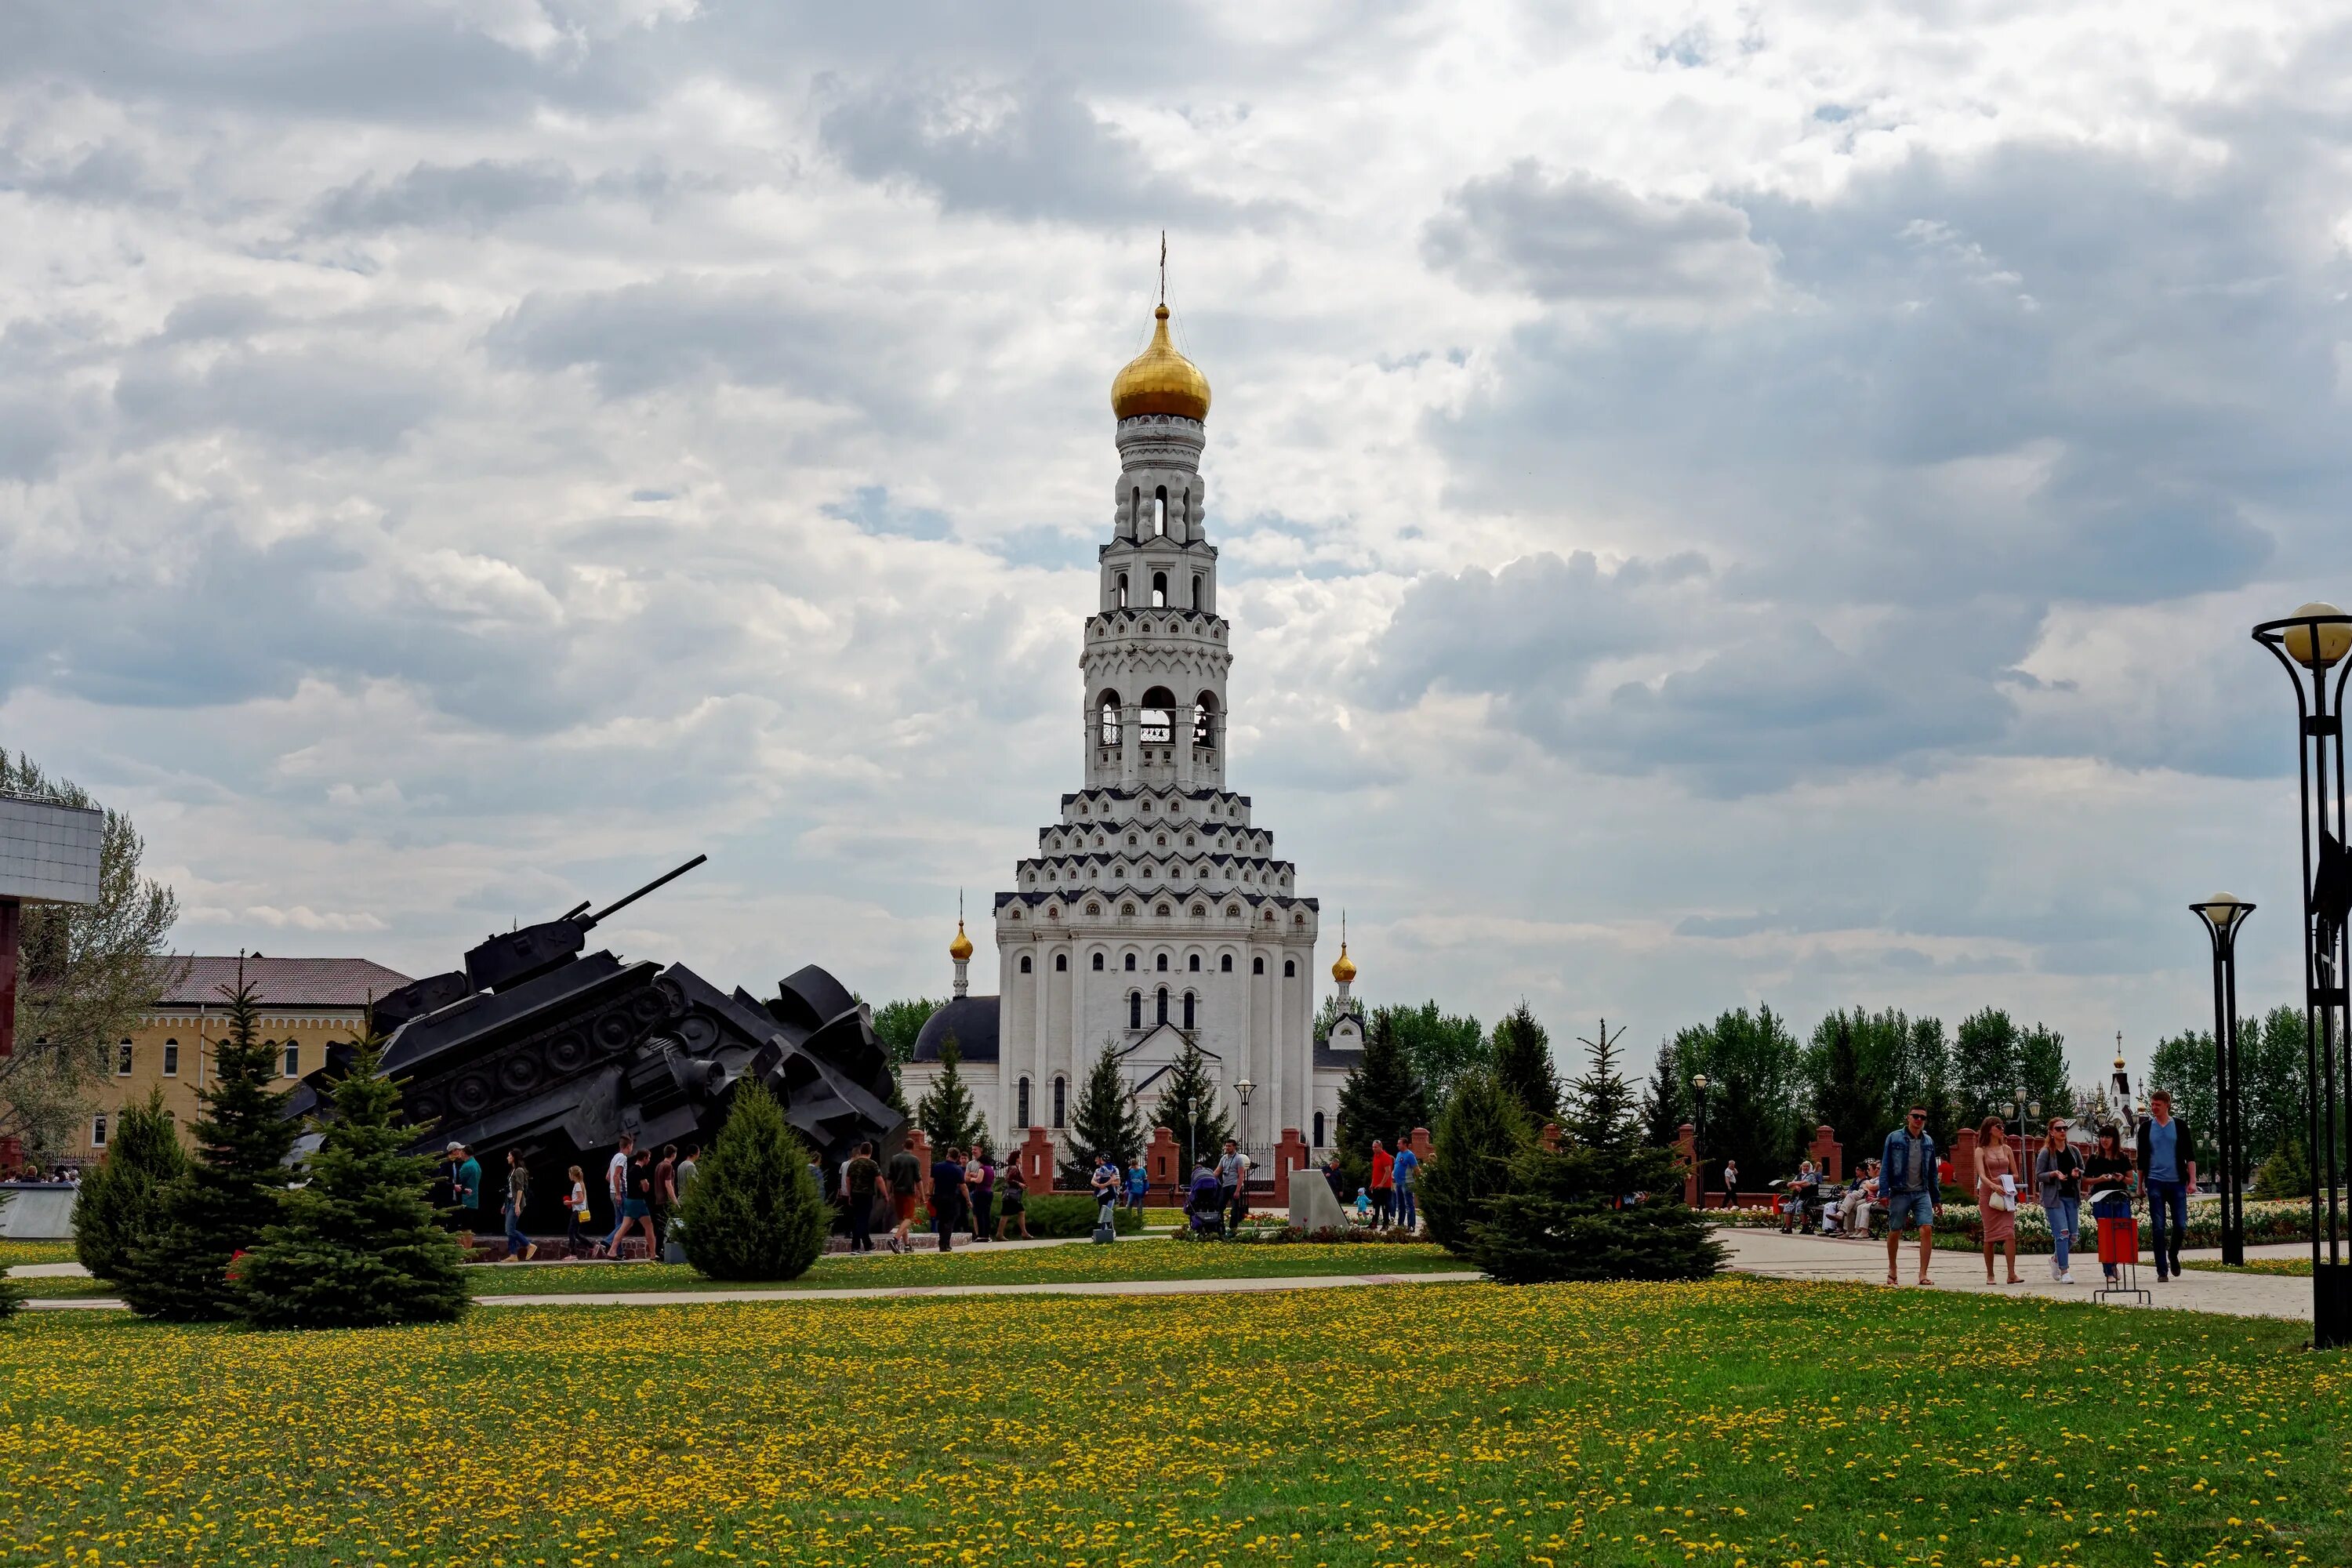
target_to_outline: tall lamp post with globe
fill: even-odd
[[[2230,1266],[2242,1266],[2244,1260],[2244,1229],[2240,1180],[2245,1161],[2235,992],[2234,945],[2239,929],[2256,906],[2221,891],[2189,908],[2208,929],[2213,964],[2218,1124],[2216,1130],[2220,1151],[2222,1262]]]
[[[1691,1080],[1696,1095],[1696,1110],[1693,1154],[1695,1173],[1699,1191],[1699,1207],[1704,1209],[1706,1190],[1705,1162],[1706,1100],[1709,1080],[1706,1074],[1696,1074]],[[1727,1206],[1733,1200],[1727,1196]]]
[[[2310,1226],[2314,1282],[2314,1348],[2352,1345],[2352,1237],[2339,1192],[2339,1146],[2347,1119],[2344,1092],[2351,1086],[2338,1044],[2347,993],[2346,922],[2352,910],[2352,863],[2347,863],[2344,709],[2347,652],[2352,652],[2352,617],[2331,605],[2313,602],[2283,618],[2253,626],[2252,636],[2277,658],[2294,686],[2298,712],[2298,760],[2304,921],[2302,942],[2306,977],[2306,1083],[2308,1124],[2315,1177]]]

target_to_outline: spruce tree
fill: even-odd
[[[1587,1073],[1570,1087],[1568,1132],[1575,1141],[1590,1148],[1615,1152],[1632,1149],[1637,1142],[1637,1108],[1633,1090],[1620,1070],[1615,1041],[1623,1032],[1622,1028],[1612,1037],[1603,1019],[1596,1041],[1585,1041],[1591,1059]]]
[[[306,1184],[288,1191],[281,1199],[281,1222],[269,1227],[239,1270],[239,1299],[247,1320],[265,1328],[371,1327],[394,1323],[451,1321],[465,1314],[469,1300],[460,1271],[464,1255],[455,1237],[442,1227],[429,1194],[439,1163],[431,1154],[404,1152],[415,1133],[399,1114],[399,1088],[378,1074],[384,1040],[372,1031],[359,1042],[348,1074],[333,1088],[333,1117],[321,1124],[322,1142],[306,1163]]]
[[[1370,1172],[1371,1142],[1383,1139],[1392,1151],[1397,1138],[1427,1122],[1427,1096],[1384,1013],[1371,1018],[1363,1052],[1340,1088],[1335,1139],[1346,1185],[1363,1185]]]
[[[1517,1097],[1502,1081],[1498,1072],[1474,1070],[1460,1077],[1434,1131],[1431,1156],[1416,1179],[1420,1207],[1433,1239],[1456,1253],[1467,1250],[1471,1226],[1486,1219],[1490,1198],[1507,1190],[1512,1163],[1534,1140],[1538,1131]]]
[[[126,1106],[119,1116],[103,1162],[84,1180],[75,1199],[73,1224],[78,1260],[96,1278],[110,1281],[121,1279],[133,1250],[151,1243],[160,1221],[163,1194],[188,1166],[159,1085],[144,1102]]]
[[[1516,1008],[1496,1026],[1493,1039],[1494,1070],[1502,1086],[1515,1096],[1539,1130],[1543,1123],[1557,1121],[1560,1111],[1561,1089],[1546,1030],[1535,1017],[1524,997]]]
[[[1169,1127],[1178,1151],[1189,1163],[1182,1175],[1189,1181],[1192,1168],[1206,1158],[1213,1161],[1225,1140],[1233,1136],[1232,1123],[1222,1104],[1222,1097],[1206,1058],[1193,1038],[1188,1037],[1177,1059],[1169,1071],[1152,1117],[1153,1125]]]
[[[915,1117],[934,1152],[949,1148],[969,1148],[986,1137],[986,1124],[961,1075],[961,1049],[955,1036],[950,1032],[941,1040],[940,1074],[916,1108]]]
[[[1507,1190],[1490,1198],[1487,1217],[1470,1226],[1470,1253],[1487,1272],[1504,1282],[1622,1279],[1664,1280],[1703,1278],[1721,1268],[1726,1253],[1702,1214],[1682,1203],[1683,1167],[1676,1150],[1649,1144],[1637,1134],[1631,1089],[1616,1070],[1612,1045],[1605,1030],[1599,1042],[1589,1042],[1593,1061],[1571,1091],[1578,1140],[1556,1153],[1532,1145],[1513,1163]]]
[[[190,1168],[166,1189],[158,1225],[148,1245],[134,1249],[116,1285],[131,1310],[144,1316],[184,1321],[235,1317],[239,1307],[231,1267],[278,1217],[278,1202],[289,1181],[285,1163],[298,1129],[282,1115],[285,1094],[268,1087],[277,1079],[276,1051],[258,1039],[257,1001],[240,963],[237,985],[220,988],[228,1004],[227,1036],[215,1047],[212,1085],[197,1096],[204,1113],[194,1127],[197,1153]]]
[[[1146,1137],[1144,1123],[1121,1074],[1118,1056],[1108,1046],[1098,1053],[1084,1082],[1071,1117],[1068,1136],[1073,1157],[1062,1164],[1063,1174],[1075,1186],[1083,1186],[1090,1179],[1097,1155],[1107,1154],[1122,1171],[1134,1165],[1140,1157]]]
[[[712,1279],[762,1281],[792,1279],[803,1274],[823,1251],[833,1220],[833,1208],[821,1195],[806,1147],[786,1121],[782,1107],[763,1085],[746,1080],[738,1086],[727,1121],[698,1165],[697,1177],[677,1208],[689,1263],[699,1272]]]

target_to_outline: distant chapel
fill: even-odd
[[[1291,1128],[1319,1153],[1334,1138],[1339,1086],[1362,1048],[1362,1022],[1349,996],[1356,971],[1344,944],[1333,969],[1340,1014],[1324,1046],[1314,1042],[1318,900],[1297,894],[1294,865],[1274,858],[1272,834],[1252,823],[1250,798],[1225,788],[1229,624],[1218,612],[1217,549],[1204,536],[1205,493],[1199,466],[1211,394],[1205,375],[1172,346],[1163,302],[1148,348],[1117,374],[1110,394],[1120,466],[1111,540],[1100,549],[1098,608],[1086,622],[1080,656],[1083,788],[1062,797],[1059,815],[993,901],[1000,994],[969,995],[967,968],[973,948],[961,921],[952,944],[953,998],[925,1024],[903,1079],[910,1105],[936,1076],[942,1041],[954,1036],[967,1081],[1000,1150],[1042,1125],[1066,1152],[1066,1119],[1098,1052],[1112,1052],[1147,1115],[1187,1037],[1208,1057],[1242,1142],[1261,1157]]]

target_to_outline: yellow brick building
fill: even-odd
[[[184,967],[157,1008],[112,1047],[111,1073],[100,1087],[93,1113],[64,1155],[86,1162],[102,1153],[121,1106],[142,1100],[159,1085],[187,1143],[198,1111],[196,1093],[209,1082],[215,1047],[226,1031],[226,991],[236,987],[239,960],[234,956],[172,960],[174,968]],[[410,977],[362,958],[270,958],[248,954],[243,961],[245,976],[259,1000],[260,1035],[276,1052],[280,1077],[287,1084],[324,1066],[328,1046],[359,1037],[369,1001],[409,983]]]

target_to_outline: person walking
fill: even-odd
[[[1337,1155],[1326,1156],[1323,1165],[1323,1175],[1335,1201],[1344,1203],[1344,1174]]]
[[[999,1210],[996,1225],[996,1240],[1009,1240],[1005,1233],[1008,1226],[1018,1225],[1018,1239],[1030,1239],[1025,1215],[1025,1180],[1017,1165],[1003,1168]]]
[[[895,1212],[895,1223],[891,1232],[891,1246],[894,1253],[905,1253],[909,1246],[910,1232],[923,1174],[921,1163],[909,1147],[903,1146],[891,1155],[886,1165],[886,1177]]]
[[[2180,1250],[2187,1218],[2186,1201],[2196,1182],[2196,1150],[2189,1123],[2172,1115],[2172,1100],[2168,1090],[2158,1089],[2149,1096],[2149,1117],[2139,1124],[2137,1134],[2138,1163],[2148,1200],[2157,1281],[2160,1283],[2181,1273]]]
[[[844,1185],[847,1205],[851,1253],[871,1253],[874,1249],[871,1233],[877,1191],[881,1179],[881,1168],[873,1157],[874,1146],[871,1142],[861,1142],[845,1166]]]
[[[1228,1218],[1234,1205],[1244,1163],[1235,1140],[1229,1138],[1223,1142],[1222,1152],[1214,1167],[1220,1189],[1218,1211],[1220,1215],[1220,1229],[1229,1231]]]
[[[1148,1173],[1145,1166],[1139,1162],[1129,1169],[1126,1179],[1129,1207],[1139,1212],[1144,1208],[1149,1187]]]
[[[480,1199],[481,1168],[469,1148],[461,1142],[452,1142],[447,1148],[452,1167],[451,1185],[457,1227],[462,1234],[472,1235],[478,1229]]]
[[[939,1252],[952,1252],[952,1235],[965,1218],[967,1177],[961,1148],[950,1147],[941,1150],[941,1157],[931,1168],[932,1220]]]
[[[1236,1232],[1248,1218],[1249,1184],[1255,1162],[1244,1152],[1237,1152],[1229,1201],[1225,1210],[1225,1229],[1229,1237]]]
[[[1115,1226],[1115,1213],[1120,1184],[1118,1171],[1107,1152],[1097,1153],[1095,1168],[1090,1175],[1089,1184],[1097,1203],[1097,1229]],[[1226,1147],[1233,1147],[1229,1140]]]
[[[1408,1230],[1416,1229],[1418,1223],[1415,1185],[1420,1161],[1407,1138],[1400,1136],[1391,1166],[1391,1181],[1398,1225]]]
[[[2071,1254],[2077,1237],[2080,1208],[2080,1178],[2084,1163],[2068,1142],[2068,1124],[2063,1118],[2053,1118],[2046,1126],[2044,1145],[2035,1154],[2035,1182],[2053,1242],[2051,1272],[2053,1281],[2072,1286]]]
[[[1393,1202],[1393,1159],[1381,1140],[1375,1139],[1371,1144],[1370,1162],[1368,1184],[1373,1225],[1381,1227],[1389,1226]]]
[[[2084,1162],[2083,1179],[2095,1228],[2101,1221],[2131,1220],[2134,1164],[2122,1150],[2119,1129],[2110,1124],[2100,1127],[2093,1152]],[[2109,1249],[2102,1246],[2100,1254],[2105,1283],[2110,1288],[2119,1283],[2119,1262],[2110,1259]],[[2137,1258],[2137,1226],[2132,1230],[2132,1258]]]
[[[575,1259],[589,1256],[595,1247],[590,1234],[591,1214],[589,1195],[583,1168],[575,1164],[568,1168],[566,1258]]]
[[[615,1224],[613,1230],[598,1248],[598,1256],[612,1256],[626,1224],[625,1213],[628,1195],[628,1166],[636,1144],[634,1133],[624,1133],[606,1168],[605,1179]]]
[[[640,1232],[646,1244],[646,1261],[652,1263],[659,1261],[659,1242],[653,1225],[653,1162],[650,1151],[637,1150],[631,1154],[626,1173],[626,1190],[622,1207],[622,1226],[614,1239],[614,1254],[633,1226]]]
[[[971,1205],[970,1220],[971,1233],[977,1243],[994,1239],[994,1207],[999,1171],[991,1151],[983,1144],[974,1151],[968,1173],[968,1197]]]
[[[1727,1211],[1738,1208],[1738,1173],[1736,1160],[1726,1159],[1721,1173],[1721,1184],[1723,1194],[1723,1206]]]
[[[537,1247],[521,1230],[521,1218],[528,1194],[529,1173],[519,1150],[510,1148],[507,1156],[507,1193],[503,1208],[508,1259],[511,1261],[527,1261],[535,1257]]]
[[[2003,1119],[1992,1115],[1980,1123],[1975,1160],[1974,1189],[1979,1212],[1981,1248],[1988,1283],[1995,1282],[1994,1265],[1996,1247],[2006,1251],[2007,1284],[2022,1283],[2017,1271],[2015,1226],[2019,1170],[2017,1159],[2008,1142]]]
[[[685,1146],[684,1152],[678,1162],[675,1175],[675,1187],[678,1199],[682,1201],[698,1173],[698,1163],[701,1152],[699,1142],[690,1142]]]
[[[1916,1226],[1918,1233],[1917,1285],[1930,1285],[1934,1222],[1941,1205],[1935,1141],[1926,1131],[1927,1110],[1916,1105],[1907,1111],[1905,1127],[1889,1131],[1879,1157],[1879,1193],[1888,1211],[1887,1254],[1887,1285],[1897,1285],[1900,1247],[1906,1231]]]
[[[676,1182],[677,1145],[665,1144],[654,1167],[650,1196],[653,1227],[659,1239],[656,1251],[667,1244],[669,1234],[670,1218],[679,1195]]]

